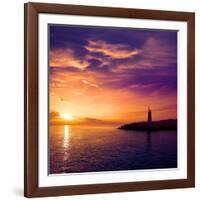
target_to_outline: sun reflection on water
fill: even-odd
[[[69,125],[65,125],[64,128],[64,138],[63,143],[64,141],[64,146],[67,147],[69,142]]]
[[[64,154],[64,160],[67,160],[68,156],[69,142],[69,125],[65,125],[64,128],[64,135],[63,140]]]

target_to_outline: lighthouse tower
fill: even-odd
[[[152,113],[149,107],[148,107],[147,120],[148,123],[151,123],[152,121]]]

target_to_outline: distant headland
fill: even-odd
[[[152,112],[149,107],[148,109],[147,116],[147,121],[141,122],[136,122],[128,124],[123,125],[117,129],[131,130],[144,131],[153,131],[170,130],[177,130],[177,119],[171,119],[155,121],[152,121]]]

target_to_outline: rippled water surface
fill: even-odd
[[[51,174],[56,173],[69,173],[86,172],[109,171],[125,170],[144,169],[173,168],[177,168],[177,135],[176,131],[168,131],[152,132],[150,133],[146,132],[128,131],[116,129],[115,127],[79,127],[64,125],[66,126],[51,126],[50,129],[49,167],[49,171]]]

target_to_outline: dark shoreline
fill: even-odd
[[[148,123],[150,122],[136,122],[128,124],[123,125],[120,127],[118,127],[118,129],[129,130],[146,131],[153,131],[170,130],[177,130],[177,119],[169,119],[165,120],[155,121]]]

